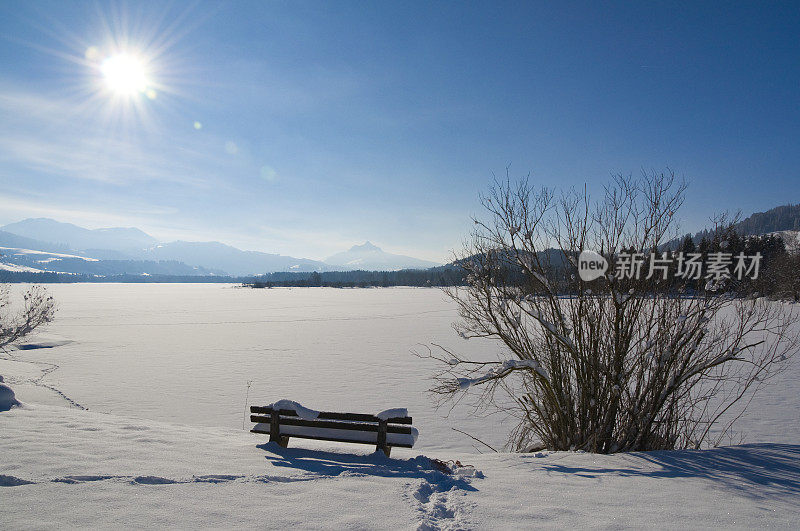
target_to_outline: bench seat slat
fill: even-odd
[[[324,412],[319,412],[317,419],[328,420],[359,421],[360,422],[379,422],[379,418],[373,415],[352,413]],[[273,408],[264,406],[250,406],[251,413],[262,414],[270,414],[274,412]],[[387,419],[389,423],[400,424],[412,424],[412,417],[396,417]],[[282,409],[278,413],[283,416],[298,416],[295,411]]]
[[[358,431],[378,432],[380,427],[376,424],[357,423],[337,421],[315,420],[310,420],[293,417],[280,417],[280,426],[299,426],[325,428]],[[408,426],[399,426],[387,425],[387,433],[412,434],[412,428]],[[250,420],[257,423],[269,423],[271,420],[271,416],[265,416],[251,415]]]
[[[322,428],[312,428],[304,426],[286,426],[285,432],[282,424],[280,432],[281,436],[317,440],[341,442],[375,445],[377,441],[377,432],[352,431]],[[397,447],[412,448],[415,437],[409,434],[399,434],[387,433],[387,446]],[[270,434],[270,425],[267,423],[258,423],[251,430],[252,433]]]

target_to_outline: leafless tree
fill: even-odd
[[[496,339],[499,351],[479,361],[440,347],[418,355],[440,362],[432,392],[445,400],[471,396],[484,406],[499,406],[520,420],[508,442],[513,449],[526,450],[537,446],[554,450],[577,449],[602,453],[621,451],[685,448],[719,443],[764,381],[776,374],[799,343],[790,326],[795,317],[778,305],[759,298],[733,298],[720,292],[718,282],[707,282],[705,291],[689,292],[666,277],[676,271],[664,269],[667,257],[659,252],[672,230],[687,187],[671,173],[644,172],[640,178],[615,176],[598,202],[592,203],[585,190],[557,195],[550,189],[535,190],[526,178],[519,182],[499,181],[482,200],[488,219],[475,219],[475,232],[457,259],[465,271],[467,285],[445,289],[458,306],[461,321],[454,326],[461,337]],[[580,251],[596,251],[610,263],[606,273],[588,283],[575,274]],[[624,250],[665,260],[647,260],[640,265],[640,279],[617,275]]]

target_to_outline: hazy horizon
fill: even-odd
[[[139,227],[120,227],[104,226],[90,227],[62,221],[56,219],[45,217],[38,218],[27,218],[21,219],[8,223],[0,224],[0,230],[7,230],[7,226],[25,222],[43,220],[72,225],[80,229],[95,230],[123,229],[140,231],[146,235],[152,237],[156,240],[155,245],[170,243],[182,242],[189,243],[217,243],[236,248],[243,251],[270,252],[268,251],[258,250],[243,248],[237,248],[236,246],[224,241],[196,239],[185,239],[171,240],[158,238],[146,231],[142,231]],[[340,249],[339,252],[319,258],[314,258],[303,256],[297,256],[293,258],[309,259],[329,263],[333,265],[341,265],[330,262],[330,259],[347,251],[357,250],[360,248],[369,248],[374,247],[378,251],[382,251],[386,253],[397,254],[379,244],[366,240],[359,242],[355,242],[347,248]],[[47,239],[39,237],[20,235],[40,242],[53,244],[64,243],[56,241],[52,238]],[[13,234],[19,234],[12,230],[8,230]],[[71,250],[83,250],[78,247]],[[445,262],[437,262],[442,265]],[[281,254],[279,253],[268,253],[271,254]],[[202,236],[202,233],[196,236]]]

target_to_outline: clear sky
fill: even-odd
[[[469,217],[479,212],[478,193],[487,189],[493,174],[527,175],[544,186],[584,186],[596,192],[609,175],[670,167],[692,184],[681,218],[686,231],[698,230],[715,211],[741,209],[745,214],[800,200],[800,3],[796,2],[331,2],[36,2],[0,1],[0,225],[29,217],[48,217],[89,227],[136,226],[161,239],[218,240],[243,248],[320,259],[368,239],[386,250],[444,262],[470,229]]]

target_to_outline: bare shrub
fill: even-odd
[[[482,406],[500,408],[519,418],[508,444],[515,450],[543,447],[555,450],[578,449],[602,453],[621,451],[687,448],[720,443],[762,382],[776,374],[797,345],[797,335],[789,329],[795,316],[775,304],[758,298],[735,298],[719,292],[720,282],[709,282],[698,292],[672,280],[675,270],[660,270],[656,261],[641,264],[641,278],[617,278],[615,272],[623,250],[650,254],[667,240],[686,188],[672,173],[648,173],[638,179],[616,176],[595,205],[585,192],[567,192],[558,197],[550,189],[535,190],[527,180],[496,182],[489,195],[482,198],[489,220],[476,219],[473,236],[458,259],[466,275],[467,285],[444,289],[457,305],[462,320],[454,326],[461,337],[497,339],[500,353],[485,360],[468,359],[442,347],[418,355],[441,362],[432,391],[445,401],[470,395]],[[588,283],[575,274],[578,252],[594,250],[609,262],[609,271]]]
[[[39,286],[32,286],[23,295],[22,306],[16,311],[12,311],[12,303],[10,295],[10,285],[0,285],[0,349],[3,349],[12,343],[27,335],[40,326],[52,320],[55,312],[55,302],[45,289]]]

